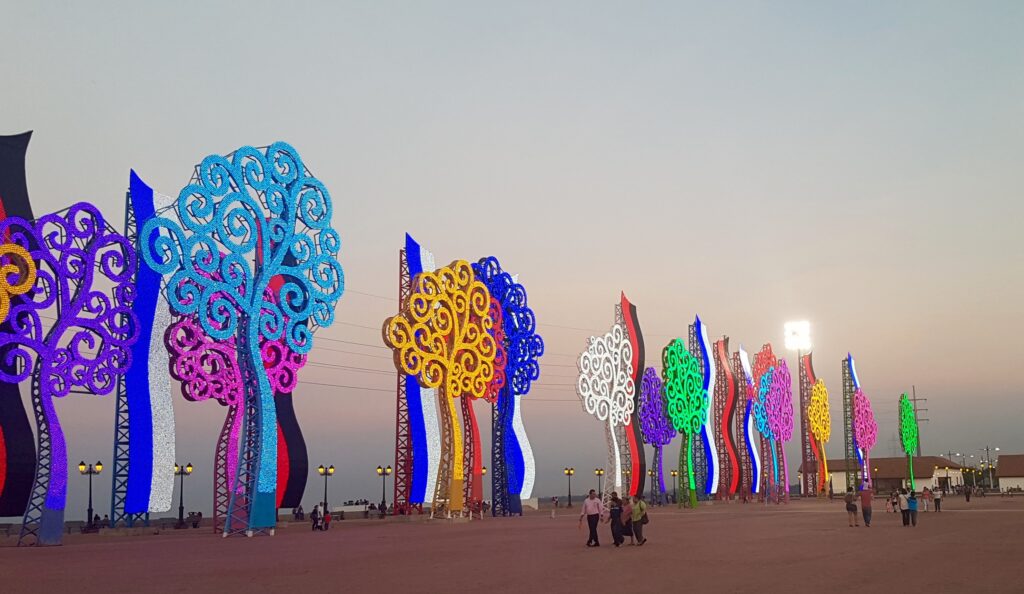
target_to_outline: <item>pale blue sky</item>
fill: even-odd
[[[396,303],[366,295],[395,295],[397,249],[409,230],[444,262],[494,254],[525,283],[549,347],[540,383],[523,410],[539,463],[538,494],[564,491],[561,467],[594,468],[605,459],[601,424],[582,413],[572,387],[575,356],[588,333],[558,326],[607,330],[620,289],[638,305],[651,365],[660,361],[660,348],[699,312],[714,336],[724,334],[754,350],[767,340],[782,354],[782,322],[796,317],[812,320],[818,374],[829,384],[839,412],[840,358],[852,350],[880,423],[877,456],[890,454],[898,394],[914,385],[930,402],[922,440],[928,453],[993,445],[1024,452],[1018,421],[1024,412],[1016,370],[1024,319],[1024,250],[1021,246],[1024,129],[1024,5],[1018,2],[482,3],[170,3],[11,3],[0,22],[0,134],[36,130],[28,156],[29,187],[37,213],[89,199],[119,222],[130,167],[163,193],[176,194],[204,155],[282,140],[292,143],[333,194],[349,291],[337,308],[340,321],[320,336],[379,346],[380,323]],[[392,462],[394,394],[308,385],[300,387],[296,407],[310,446],[311,464],[334,463],[333,499],[380,496],[375,466]],[[198,466],[186,495],[194,508],[209,510],[213,448],[222,408],[178,400],[179,459]],[[57,407],[68,431],[69,459],[110,460],[113,399],[71,397]],[[385,371],[391,364],[382,348],[321,341],[319,346],[369,353],[363,357],[319,348],[313,360]],[[393,375],[311,366],[301,376],[311,382],[392,389]],[[69,517],[83,507],[85,480],[71,476]],[[322,484],[311,480],[307,500],[311,505]],[[101,501],[110,488],[106,475],[96,486]],[[841,452],[841,434],[829,448]]]

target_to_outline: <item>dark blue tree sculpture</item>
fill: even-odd
[[[130,347],[137,339],[138,323],[131,307],[136,291],[132,280],[136,267],[136,254],[126,238],[111,228],[94,205],[79,202],[65,211],[44,216],[31,223],[17,217],[0,221],[0,235],[29,251],[38,269],[35,288],[12,305],[9,328],[0,334],[0,350],[4,355],[0,379],[13,383],[31,377],[31,391],[37,429],[37,468],[31,496],[25,511],[18,544],[60,545],[63,531],[67,481],[67,454],[64,436],[54,406],[54,399],[76,392],[103,395],[115,390],[118,378],[132,364]]]
[[[540,370],[538,359],[544,352],[544,342],[536,332],[536,321],[533,311],[527,306],[527,296],[525,288],[504,271],[495,257],[485,257],[472,265],[476,277],[486,285],[493,298],[498,301],[502,309],[507,362],[505,370],[506,382],[492,411],[492,515],[522,514],[521,498],[531,496],[535,473],[534,458],[522,424],[519,397],[528,393],[532,382],[539,378]]]
[[[175,217],[166,214],[145,222],[142,237],[159,236],[143,254],[147,263],[167,278],[165,288],[171,308],[180,315],[194,315],[207,335],[216,340],[235,340],[244,389],[244,430],[237,474],[224,531],[225,535],[272,531],[276,521],[277,455],[277,420],[274,393],[260,350],[261,340],[282,341],[294,354],[309,353],[315,329],[333,324],[334,308],[344,289],[343,271],[337,260],[341,238],[331,225],[332,205],[327,188],[307,170],[299,154],[289,145],[281,141],[263,149],[244,147],[226,156],[209,155],[196,169],[192,182],[178,194]],[[274,299],[265,297],[269,288]]]

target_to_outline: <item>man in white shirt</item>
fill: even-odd
[[[584,516],[587,518],[589,529],[589,537],[586,546],[591,547],[595,547],[599,546],[597,527],[604,509],[602,501],[598,498],[595,490],[591,489],[587,498],[583,504],[579,522],[581,527]]]

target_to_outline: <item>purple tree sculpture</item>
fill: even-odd
[[[0,235],[27,250],[38,268],[35,287],[12,304],[9,330],[0,334],[0,348],[5,364],[0,375],[5,382],[18,382],[31,377],[31,392],[37,430],[37,470],[30,499],[25,511],[18,545],[59,545],[63,534],[67,479],[67,450],[64,436],[55,410],[54,399],[77,393],[104,395],[115,390],[118,378],[131,364],[130,347],[137,338],[138,321],[131,309],[136,289],[131,281],[136,268],[136,254],[127,239],[108,225],[95,205],[80,202],[59,213],[48,214],[32,222],[13,217],[0,222]]]
[[[785,360],[780,360],[774,370],[772,376],[772,382],[766,403],[767,412],[772,434],[778,441],[783,464],[782,485],[776,485],[781,486],[787,498],[789,494],[788,465],[785,450],[785,444],[792,438],[793,432],[794,406],[793,406],[791,377]]]
[[[863,454],[863,474],[867,483],[872,485],[872,478],[870,472],[870,451],[877,441],[877,427],[870,401],[860,388],[855,391],[853,408],[854,416],[854,428],[856,443],[861,449]]]
[[[642,435],[645,442],[653,446],[655,450],[655,462],[657,477],[657,481],[651,481],[652,501],[660,501],[666,491],[663,476],[663,447],[669,444],[676,434],[667,412],[667,402],[664,394],[663,383],[654,367],[647,367],[642,377],[639,409]]]

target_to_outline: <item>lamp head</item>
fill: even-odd
[[[378,466],[376,469],[378,476],[382,476],[384,473],[384,469],[382,466],[378,465]]]
[[[317,470],[320,475],[324,475],[326,471],[326,468],[322,465],[320,465]]]
[[[81,474],[85,474],[87,470],[87,467],[83,460],[79,462],[78,468]]]
[[[193,466],[191,463],[187,463],[185,467],[185,471],[186,475],[190,475],[191,474],[193,470]]]
[[[327,469],[327,473],[329,476],[333,476],[334,473],[335,475],[335,467],[332,465],[330,465]]]
[[[102,462],[98,461],[94,464],[94,469],[96,473],[98,473],[102,471],[103,466]]]

